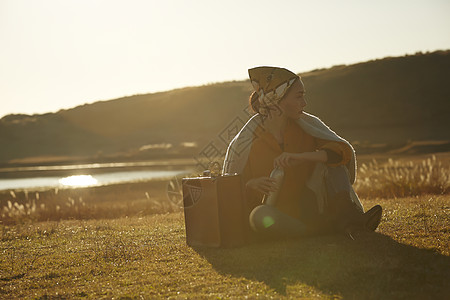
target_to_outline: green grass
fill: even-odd
[[[382,222],[377,232],[372,234],[360,234],[355,241],[339,236],[326,236],[295,240],[285,240],[269,243],[252,243],[240,248],[192,248],[186,245],[183,213],[178,213],[104,220],[69,220],[57,222],[38,222],[8,226],[0,225],[1,240],[0,279],[0,298],[173,298],[296,298],[391,299],[444,299],[450,294],[450,251],[449,246],[450,196],[423,196],[408,198],[363,201],[366,208],[380,202],[385,209]]]

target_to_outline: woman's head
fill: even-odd
[[[250,105],[254,111],[266,116],[276,113],[282,113],[291,118],[298,118],[306,103],[304,96],[304,87],[299,76],[288,70],[283,68],[271,67],[258,67],[249,70],[249,75],[254,91],[250,97]]]
[[[300,78],[295,81],[282,98],[279,102],[278,106],[283,114],[287,117],[295,120],[299,118],[303,112],[304,108],[307,104],[305,96],[306,92],[303,83]]]

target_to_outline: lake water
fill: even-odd
[[[144,181],[155,179],[168,179],[188,173],[186,170],[137,170],[135,171],[114,171],[103,173],[90,174],[67,176],[63,177],[59,176],[41,176],[26,178],[0,179],[0,190],[21,189],[32,189],[55,188],[85,187],[94,186],[98,186],[121,183]]]

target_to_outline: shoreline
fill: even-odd
[[[39,164],[3,164],[0,168],[0,173],[17,172],[49,171],[62,171],[86,169],[92,170],[93,169],[107,169],[124,168],[155,167],[186,167],[195,166],[194,159],[162,159],[158,160],[153,160],[135,161],[129,162],[125,161],[105,162],[73,162],[72,164],[67,162],[62,163],[48,164],[41,163]]]
[[[175,170],[189,170],[195,167],[194,161],[191,159],[179,159],[175,160],[156,160],[148,161],[126,162],[91,163],[64,164],[46,165],[30,165],[3,167],[0,168],[0,179],[32,177],[40,176],[43,177],[59,176],[64,177],[72,175],[91,174],[91,175],[95,174],[121,171],[152,170],[156,171]]]
[[[181,185],[170,191],[169,184],[171,178],[163,178],[131,183],[121,183],[91,187],[60,189],[56,188],[37,190],[6,190],[0,191],[0,224],[6,225],[26,222],[45,221],[57,221],[67,219],[94,219],[103,218],[108,219],[120,217],[172,212],[180,210],[182,200]]]

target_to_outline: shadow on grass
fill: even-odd
[[[339,236],[326,236],[300,240],[278,241],[267,243],[253,243],[241,248],[219,249],[196,247],[195,250],[209,261],[217,272],[237,277],[243,277],[253,281],[263,282],[279,294],[293,296],[304,285],[310,286],[330,295],[339,295],[346,299],[387,299],[391,298],[426,299],[443,299],[450,294],[450,258],[430,250],[421,249],[396,242],[387,236],[376,233],[368,233],[361,236],[355,241]]]

